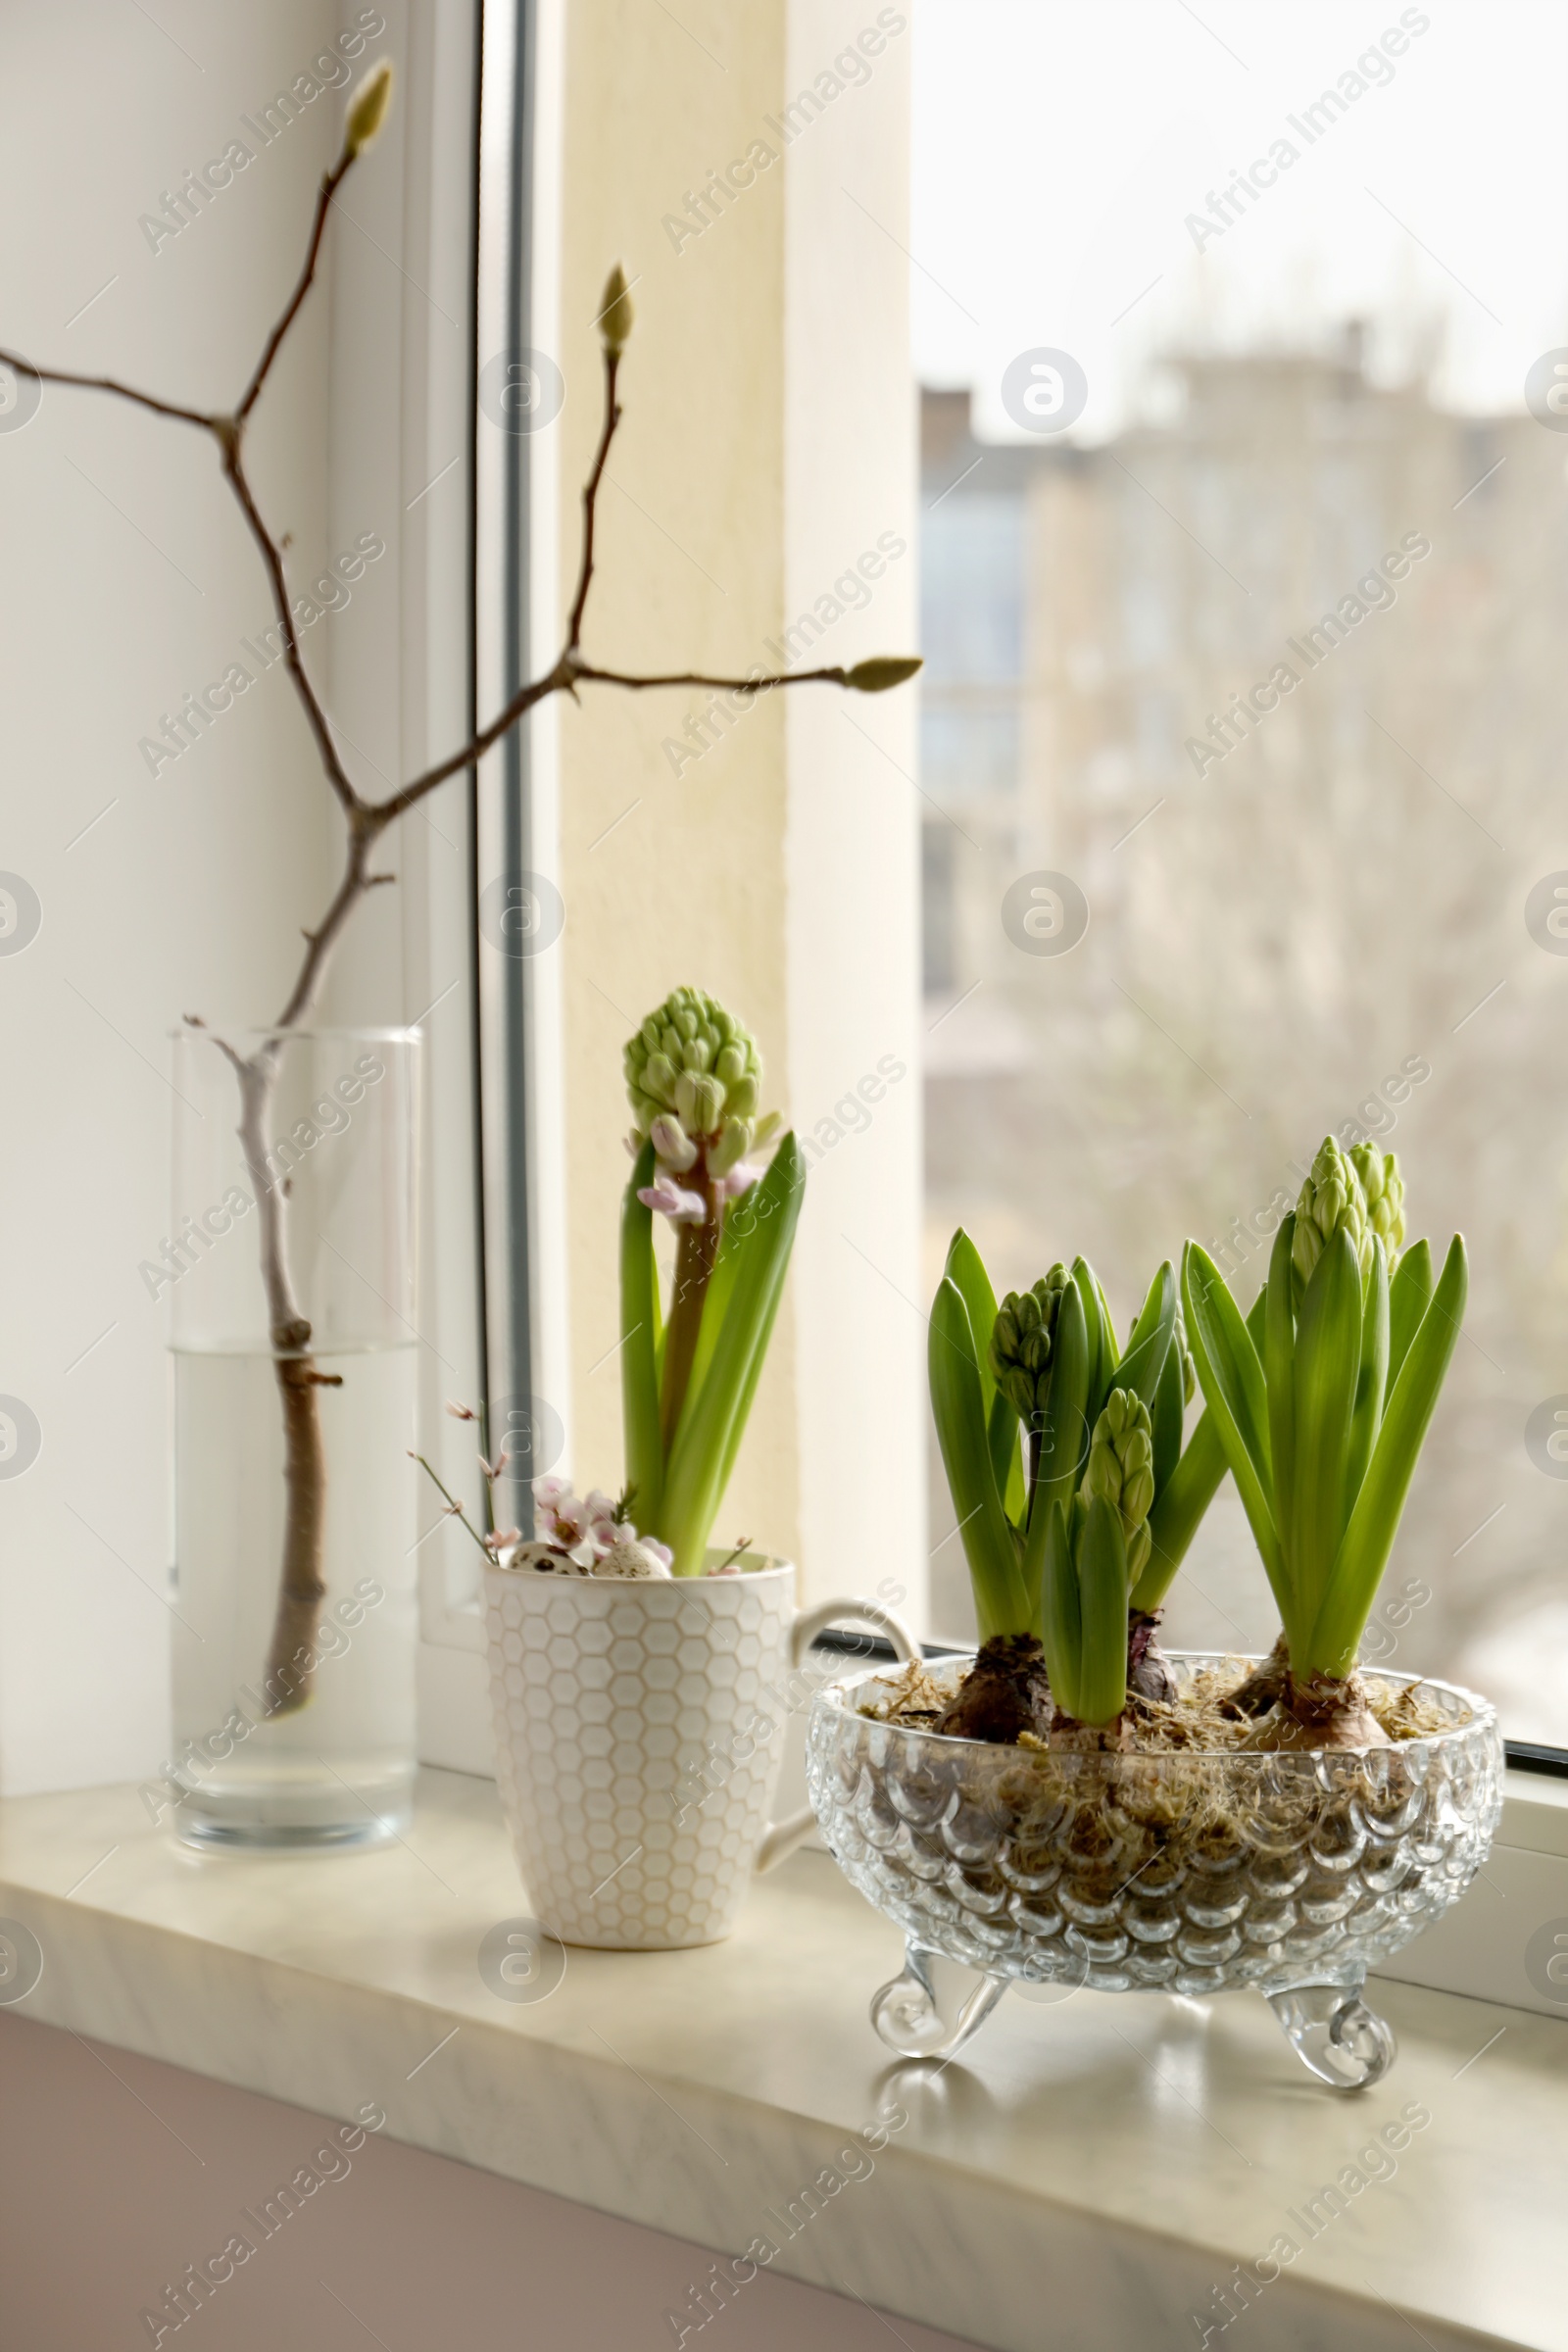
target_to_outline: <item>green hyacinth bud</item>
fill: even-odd
[[[697,1147],[686,1132],[680,1119],[668,1113],[660,1113],[652,1119],[647,1130],[653,1141],[660,1163],[675,1174],[685,1174],[694,1166],[697,1156]]]
[[[1358,1172],[1332,1137],[1326,1137],[1316,1155],[1298,1200],[1292,1256],[1298,1301],[1316,1265],[1328,1239],[1343,1226],[1352,1242],[1364,1280],[1371,1266],[1371,1243],[1365,1197]]]
[[[1375,1141],[1352,1146],[1349,1156],[1361,1183],[1371,1228],[1383,1241],[1390,1276],[1396,1271],[1405,1236],[1404,1186],[1396,1154],[1383,1152]]]
[[[746,1157],[753,1142],[753,1130],[749,1121],[741,1118],[728,1117],[725,1121],[717,1142],[710,1146],[708,1154],[708,1165],[710,1174],[717,1176],[726,1174]]]
[[[625,1045],[622,1063],[638,1135],[652,1135],[661,1165],[682,1178],[702,1163],[711,1177],[727,1175],[777,1129],[777,1115],[758,1120],[761,1061],[755,1041],[743,1024],[702,990],[681,986],[651,1013]]]
[[[1087,1500],[1101,1495],[1117,1510],[1127,1546],[1129,1590],[1147,1563],[1152,1546],[1146,1522],[1155,1494],[1151,1415],[1147,1406],[1132,1391],[1112,1389],[1095,1428],[1081,1491]]]
[[[668,1107],[673,1104],[677,1071],[669,1057],[662,1051],[649,1056],[643,1066],[637,1082],[637,1090]]]
[[[999,1306],[989,1348],[990,1366],[998,1385],[1021,1420],[1032,1425],[1045,1410],[1049,1388],[1056,1314],[1065,1284],[1070,1278],[1067,1269],[1058,1262],[1027,1292],[1007,1294]]]
[[[719,1081],[703,1073],[688,1070],[681,1073],[675,1085],[675,1107],[690,1134],[706,1137],[715,1134],[719,1126],[725,1102],[725,1090]]]

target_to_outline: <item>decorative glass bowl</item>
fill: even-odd
[[[1445,1729],[1380,1750],[1283,1753],[1179,1750],[1151,1754],[1083,1754],[1003,1747],[872,1720],[856,1710],[882,1668],[835,1684],[814,1698],[808,1735],[808,1793],[831,1851],[854,1886],[906,1931],[906,1968],[872,1999],[872,2025],[900,2056],[949,2059],[969,2039],[1011,1983],[1204,1995],[1247,1985],[1262,1991],[1302,2061],[1321,2082],[1349,2090],[1378,2082],[1396,2054],[1393,2031],[1361,1998],[1366,1973],[1403,1947],[1463,1893],[1486,1857],[1501,1811],[1503,1742],[1494,1708],[1467,1690],[1423,1678],[1419,1690],[1446,1718]],[[950,2029],[938,2014],[929,1968],[933,1955],[968,1965],[984,1978]],[[965,1655],[931,1666],[938,1686],[954,1690],[972,1661]],[[1171,1661],[1179,1676],[1223,1660],[1191,1654]],[[1411,1679],[1368,1675],[1370,1685],[1397,1691]]]

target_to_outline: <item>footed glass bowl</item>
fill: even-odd
[[[1494,1708],[1467,1690],[1423,1678],[1419,1690],[1446,1717],[1445,1729],[1377,1751],[1294,1753],[1074,1754],[1002,1747],[874,1721],[856,1711],[884,1667],[833,1685],[814,1698],[807,1740],[809,1798],[835,1859],[858,1889],[906,1931],[906,1968],[873,1997],[871,2019],[882,2040],[904,2057],[949,2059],[971,2037],[1011,1983],[1204,1995],[1247,1985],[1262,1991],[1302,2061],[1321,2082],[1349,2090],[1378,2082],[1396,2054],[1393,2031],[1361,1998],[1366,1973],[1403,1947],[1463,1893],[1488,1853],[1501,1810],[1503,1742]],[[950,2029],[939,2016],[929,1973],[933,1955],[969,1965],[984,1977]],[[965,1655],[931,1666],[938,1686],[954,1690],[972,1661]],[[1222,1659],[1193,1654],[1171,1660],[1178,1677]],[[1411,1679],[1367,1675],[1372,1689],[1403,1690]]]

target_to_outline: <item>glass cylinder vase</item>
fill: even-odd
[[[187,1841],[207,1847],[344,1846],[397,1836],[409,1819],[416,1745],[416,1306],[419,1035],[394,1028],[243,1032],[186,1028],[174,1034],[173,1228],[143,1277],[170,1298],[175,1392],[174,1741],[159,1814]]]

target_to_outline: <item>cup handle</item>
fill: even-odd
[[[797,1667],[817,1635],[836,1623],[851,1619],[872,1627],[889,1639],[901,1663],[918,1662],[923,1654],[918,1641],[903,1619],[877,1603],[861,1599],[838,1597],[798,1612],[791,1627],[789,1642],[790,1666]],[[776,1866],[796,1850],[817,1824],[814,1813],[808,1805],[780,1823],[768,1825],[761,1838],[754,1863],[754,1872],[759,1875]]]

